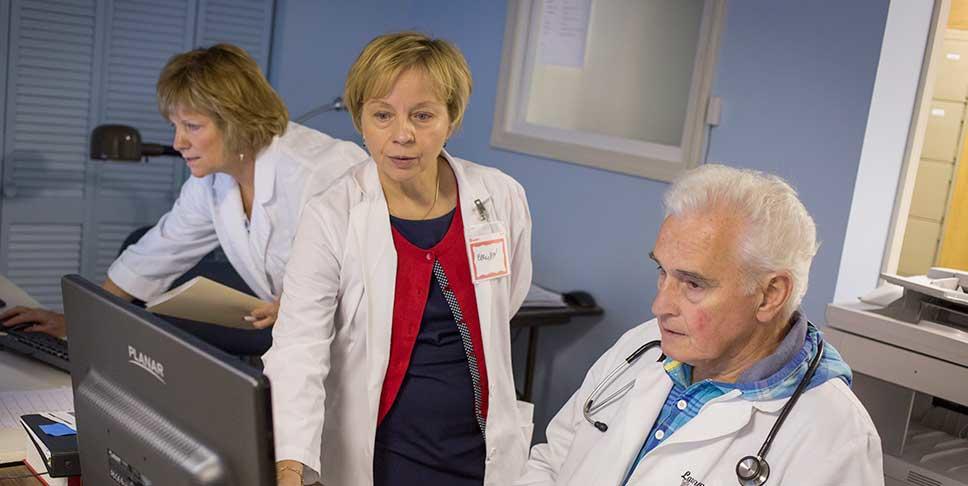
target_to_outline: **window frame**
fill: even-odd
[[[492,146],[514,151],[662,181],[672,181],[680,172],[699,165],[705,147],[707,113],[724,14],[726,0],[704,0],[704,5],[681,143],[677,146],[654,143],[629,138],[562,129],[532,124],[525,121],[528,101],[526,92],[534,66],[534,46],[538,40],[538,29],[531,29],[533,17],[543,0],[510,0],[508,10],[491,138]]]

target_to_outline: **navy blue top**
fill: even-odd
[[[485,443],[481,430],[475,418],[473,386],[460,334],[436,278],[432,274],[428,299],[405,378],[391,408],[377,429],[374,456],[374,486],[409,485],[479,486],[483,483],[484,471]],[[422,249],[430,249],[439,243],[446,234],[454,215],[453,211],[437,219],[415,221],[389,217],[393,227],[411,243]],[[414,285],[427,285],[415,281]]]

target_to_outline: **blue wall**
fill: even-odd
[[[364,44],[378,33],[415,28],[453,41],[462,49],[473,71],[475,86],[463,127],[447,146],[454,155],[502,169],[520,181],[527,190],[534,221],[534,281],[557,290],[585,289],[592,293],[607,313],[601,318],[580,318],[566,326],[542,329],[536,376],[536,438],[543,438],[543,426],[577,387],[591,362],[628,328],[649,318],[657,273],[647,257],[661,222],[661,195],[667,184],[492,148],[489,144],[506,13],[505,2],[368,0],[355,2],[278,0],[271,80],[296,116],[339,94],[348,67]],[[805,203],[816,219],[823,245],[814,265],[805,308],[814,319],[822,322],[824,307],[832,298],[889,0],[813,1],[742,0],[729,3],[713,94],[723,98],[724,108],[721,125],[712,131],[709,160],[778,173],[799,188]],[[346,114],[328,113],[319,116],[309,124],[338,137],[359,140]],[[521,335],[515,349],[521,352],[526,336]]]

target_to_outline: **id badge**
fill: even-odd
[[[470,264],[471,276],[474,283],[481,282],[506,276],[510,274],[509,263],[507,233],[502,223],[497,222],[478,225],[469,228],[467,241]]]

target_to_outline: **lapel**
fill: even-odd
[[[730,435],[734,435],[750,422],[752,415],[753,403],[740,397],[741,392],[734,389],[724,395],[710,401],[705,405],[698,415],[687,423],[656,448],[676,444],[700,441],[706,441]]]
[[[223,250],[249,286],[258,285],[259,289],[253,288],[256,293],[262,295],[267,295],[271,294],[264,272],[256,272],[252,270],[261,266],[255,264],[255,259],[249,242],[250,236],[246,230],[245,214],[239,186],[233,178],[225,174],[215,174],[213,184],[216,195],[218,221],[216,230]]]
[[[592,434],[593,440],[584,442],[587,452],[572,451],[577,452],[576,457],[583,457],[582,464],[577,466],[576,471],[581,471],[579,484],[592,484],[598,486],[614,486],[622,483],[629,467],[639,452],[651,428],[672,385],[659,363],[650,363],[635,374],[633,387],[621,402],[610,407],[622,407],[614,416],[604,418],[609,428],[604,435],[588,426],[586,431]],[[612,387],[618,387],[626,383],[627,377],[621,375]],[[608,464],[615,467],[602,468],[600,464]],[[582,396],[582,405],[588,397]],[[606,390],[604,397],[612,392]]]
[[[662,367],[662,363],[652,363],[642,370],[636,378],[635,385],[629,393],[629,400],[623,432],[620,451],[622,464],[630,464],[639,453],[672,387],[672,381],[668,377]],[[623,478],[626,471],[622,470]]]
[[[475,228],[482,224],[497,221],[490,195],[479,176],[468,174],[460,160],[455,159],[445,150],[443,154],[453,170],[458,186],[460,207],[464,223],[464,232],[465,250],[468,246],[466,242],[474,235]],[[491,349],[493,316],[491,311],[495,308],[492,301],[494,297],[493,280],[488,280],[474,285],[480,327],[484,350]],[[486,209],[486,220],[483,219],[475,201],[479,201]],[[467,257],[470,263],[471,255],[467,249]]]
[[[360,247],[364,287],[366,291],[367,329],[367,378],[372,416],[376,417],[380,395],[389,357],[397,260],[390,228],[388,207],[380,183],[375,162],[371,160],[362,165],[354,176],[362,191],[363,202],[355,207],[350,213],[350,226]]]
[[[249,243],[252,249],[254,260],[266,262],[267,258],[268,243],[273,230],[274,221],[271,220],[269,208],[273,202],[276,183],[276,158],[270,147],[263,156],[258,158],[255,167],[254,193],[249,236]],[[264,269],[255,276],[266,288],[273,290],[266,274],[265,265],[261,265]]]

